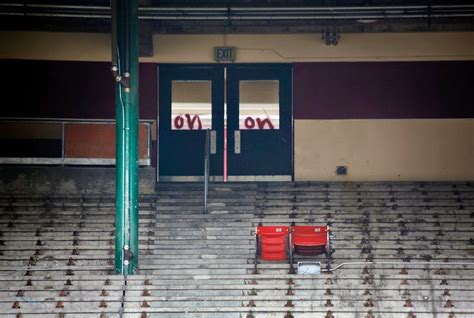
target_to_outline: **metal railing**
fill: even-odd
[[[210,167],[210,129],[207,129],[206,132],[205,139],[204,160],[204,213],[208,213],[208,195]]]
[[[28,164],[51,165],[115,165],[115,158],[81,158],[69,157],[66,152],[67,138],[65,131],[68,125],[86,124],[109,125],[115,125],[115,120],[99,119],[82,119],[60,118],[31,118],[9,117],[0,117],[0,128],[2,124],[38,124],[51,125],[60,127],[61,133],[60,137],[61,141],[61,155],[57,157],[0,157],[0,164]],[[140,125],[145,125],[147,130],[147,140],[146,145],[147,149],[146,158],[139,159],[139,164],[142,166],[149,166],[151,163],[151,128],[153,121],[151,120],[140,120]],[[37,139],[32,134],[31,139]],[[24,137],[18,139],[26,139]]]

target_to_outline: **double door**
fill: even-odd
[[[198,181],[203,179],[206,131],[210,130],[210,176],[213,181],[284,181],[291,180],[292,172],[292,137],[291,66],[284,64],[240,64],[224,65],[159,65],[159,86],[158,181]]]

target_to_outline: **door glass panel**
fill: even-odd
[[[212,81],[172,81],[172,92],[171,115],[171,124],[172,130],[193,130],[212,129]]]
[[[239,98],[240,102],[239,109],[239,129],[243,130],[254,129],[279,129],[280,125],[280,120],[279,115],[280,111],[279,96],[279,80],[252,80],[250,81],[239,81]]]

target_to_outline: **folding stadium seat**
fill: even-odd
[[[290,229],[291,235],[291,249],[292,253],[303,256],[316,256],[321,254],[325,254],[327,259],[327,265],[329,268],[331,253],[332,255],[330,240],[330,231],[329,226],[300,226],[292,225]]]
[[[280,261],[287,260],[291,256],[289,242],[289,233],[290,231],[288,226],[264,226],[260,224],[256,229],[256,258],[257,262],[259,259],[273,261]]]

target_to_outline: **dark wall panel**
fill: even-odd
[[[326,63],[294,63],[294,119],[366,119],[391,118],[474,118],[474,61],[452,61],[448,62],[348,62]]]
[[[115,118],[115,107],[114,84],[110,70],[110,62],[81,62],[47,61],[0,60],[0,68],[2,72],[0,79],[0,90],[2,97],[8,101],[1,106],[0,111],[0,117],[28,117],[110,119]],[[157,86],[156,65],[142,63],[139,68],[140,92],[140,119],[156,119],[157,109]]]

